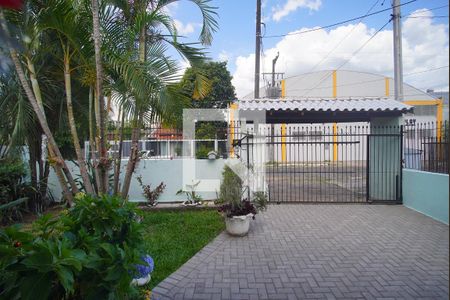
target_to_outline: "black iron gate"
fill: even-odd
[[[285,127],[282,124],[278,134],[273,134],[274,130],[268,129],[255,135],[252,129],[235,142],[236,154],[254,173],[256,164],[263,164],[265,168],[256,168],[264,172],[270,201],[280,203],[300,202],[311,203],[361,203],[374,202],[401,203],[401,184],[402,130],[401,126],[376,127],[364,126],[341,126],[337,128],[332,126],[295,126]]]

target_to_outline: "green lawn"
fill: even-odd
[[[145,287],[151,289],[179,268],[183,264],[205,246],[224,229],[224,223],[220,214],[215,210],[202,210],[170,211],[145,211],[143,223],[145,230],[145,247],[147,251],[154,259],[155,266],[150,283]]]

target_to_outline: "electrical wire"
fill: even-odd
[[[445,66],[443,66],[430,69],[429,69],[422,71],[415,72],[402,75],[405,76],[403,77],[408,76],[415,75],[424,73],[428,72],[442,69],[447,68],[449,68],[449,65]]]
[[[294,35],[299,35],[332,27],[333,27],[347,23],[363,18],[364,18],[378,14],[388,11],[391,11],[393,7],[398,7],[410,4],[417,1],[418,0],[413,0],[406,2],[399,5],[388,8],[371,13],[356,17],[342,21],[332,24],[324,26],[314,28],[303,31],[298,32],[286,33],[288,34],[270,35],[263,37],[265,38],[272,38],[289,36]]]
[[[344,38],[339,41],[339,43],[334,46],[332,50],[327,53],[322,59],[321,61],[320,61],[310,69],[308,73],[312,72],[313,71],[325,61],[345,40],[352,34],[356,27],[355,25],[351,30]],[[378,3],[381,0],[377,0],[369,9],[366,13],[367,16]],[[364,17],[360,18],[358,22],[360,22],[366,17],[362,16]]]
[[[444,8],[448,7],[450,5],[444,5],[440,6],[431,8],[426,8],[427,11],[431,11]],[[411,12],[409,13],[408,14],[408,15],[412,15],[416,13],[420,13],[418,12]]]
[[[409,19],[410,18],[432,18],[430,19],[435,18],[449,18],[449,16],[445,16],[441,15],[443,16],[413,16],[405,17]]]
[[[336,71],[343,67],[345,65],[358,53],[378,34],[380,32],[392,21],[392,17],[381,27],[367,40],[355,51],[352,54],[349,59],[346,60],[340,65],[335,69]],[[330,73],[323,77],[322,80],[319,81],[317,85],[310,89],[308,90],[312,90],[314,89],[318,86],[325,80],[329,77],[330,77],[332,73]],[[307,94],[306,92],[305,95]]]
[[[344,87],[361,85],[367,83],[378,82],[382,82],[383,84],[385,80],[385,76],[381,78],[372,79],[370,80],[358,81],[345,84],[339,84],[335,86],[337,87]],[[419,74],[425,73],[442,69],[447,68],[449,68],[449,66],[442,66],[434,68],[433,68],[417,72],[408,73],[403,75],[404,77]],[[290,92],[295,91],[299,91],[310,90],[307,88],[293,88],[295,89],[290,89]],[[331,85],[329,86],[321,87],[322,89],[326,89],[334,87]]]

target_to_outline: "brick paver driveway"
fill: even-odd
[[[448,299],[449,287],[449,227],[402,206],[362,205],[273,205],[253,222],[249,235],[242,238],[235,238],[223,233],[197,254],[177,271],[157,286],[154,290],[155,299],[297,299],[312,298],[316,299],[331,298],[401,298],[405,299],[420,298]]]

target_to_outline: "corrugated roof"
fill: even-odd
[[[354,111],[359,112],[382,111],[395,111],[404,113],[412,111],[413,107],[397,101],[392,98],[327,98],[315,99],[311,98],[305,99],[297,99],[282,98],[278,99],[261,99],[239,100],[238,102],[240,110],[285,110],[308,111],[330,111],[334,112],[339,111]]]

